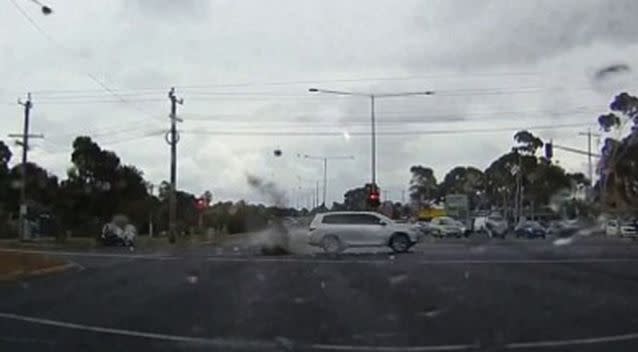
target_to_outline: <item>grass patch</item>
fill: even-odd
[[[11,252],[6,252],[0,251],[0,280],[9,280],[31,275],[43,274],[58,269],[63,270],[68,263],[62,259],[54,258],[38,254]]]

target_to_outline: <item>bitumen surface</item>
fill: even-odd
[[[293,255],[263,256],[259,250],[264,233],[240,235],[222,244],[189,248],[156,250],[109,248],[88,252],[56,251],[48,254],[63,257],[77,264],[74,269],[60,274],[0,284],[0,351],[369,351],[638,351],[638,242],[594,236],[544,240],[468,238],[435,240],[427,238],[406,254],[393,254],[389,249],[363,249],[330,256],[304,245],[303,232],[293,233]]]

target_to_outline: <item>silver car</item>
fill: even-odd
[[[394,252],[405,252],[417,242],[418,230],[411,224],[397,223],[383,215],[373,212],[326,212],[328,213],[317,214],[311,223],[309,229],[309,245],[322,247],[326,253],[337,253],[351,247],[389,246]]]
[[[427,228],[428,233],[435,237],[461,237],[466,234],[467,230],[463,223],[452,218],[448,217],[439,217],[432,219],[426,228]]]

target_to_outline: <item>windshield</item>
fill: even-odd
[[[0,5],[0,229],[0,351],[443,351],[638,351],[638,0],[68,0],[1,0]]]

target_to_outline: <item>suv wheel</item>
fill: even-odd
[[[322,239],[321,244],[322,249],[327,253],[338,253],[342,251],[342,244],[338,237],[333,235],[327,235]]]
[[[390,248],[395,252],[400,253],[407,252],[411,245],[410,240],[408,236],[404,234],[395,234],[391,237],[390,242]]]

